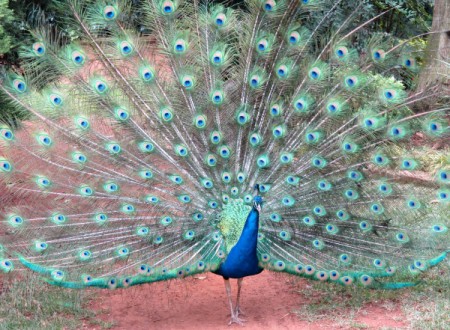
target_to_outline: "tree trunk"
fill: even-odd
[[[446,95],[449,95],[450,87],[450,0],[435,0],[433,15],[432,32],[439,32],[430,34],[429,36],[425,59],[425,64],[419,78],[418,86],[418,90],[422,91],[431,85],[438,85],[440,90],[446,92]]]

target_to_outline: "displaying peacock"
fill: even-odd
[[[48,283],[66,288],[118,288],[212,272],[224,277],[233,322],[241,323],[239,303],[242,278],[259,273],[265,269],[348,286],[393,289],[416,285],[422,272],[440,263],[449,252],[450,190],[450,168],[448,162],[431,172],[411,146],[411,139],[424,144],[448,139],[450,109],[443,92],[432,88],[419,92],[410,91],[419,70],[418,55],[409,40],[400,41],[374,33],[364,50],[353,48],[354,35],[380,17],[359,21],[357,8],[330,36],[322,36],[323,26],[333,19],[341,0],[330,6],[319,0],[247,0],[245,10],[207,2],[158,0],[139,1],[138,15],[146,33],[138,33],[128,19],[136,7],[129,2],[102,0],[68,0],[54,3],[67,13],[66,26],[80,35],[73,42],[55,29],[41,26],[31,32],[36,42],[22,47],[22,71],[5,73],[0,86],[1,94],[28,117],[19,129],[0,125],[0,269],[12,276],[28,269],[40,274]],[[233,306],[229,278],[238,278],[238,299]],[[418,103],[436,99],[435,106],[413,111]],[[407,178],[420,176],[425,185]]]

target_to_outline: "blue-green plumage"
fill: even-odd
[[[126,5],[127,1],[60,0],[54,4],[69,15],[57,25],[79,33],[75,42],[52,37],[60,33],[39,25],[30,35],[35,37],[34,43],[21,47],[22,67],[18,72],[0,73],[0,94],[28,121],[20,131],[0,122],[0,274],[24,267],[40,274],[49,283],[68,288],[122,288],[212,271],[224,277],[233,321],[239,323],[239,295],[243,277],[254,275],[265,269],[347,286],[394,289],[415,285],[418,276],[447,258],[449,237],[450,167],[445,139],[449,137],[449,105],[431,87],[426,91],[412,91],[421,55],[410,40],[395,40],[377,33],[357,48],[351,42],[381,16],[362,22],[357,14],[342,20],[338,3],[328,8],[323,0],[245,0],[248,10],[232,9],[211,1],[143,0],[140,7]],[[138,8],[144,29],[151,32],[151,37],[133,30],[129,20]],[[442,145],[442,150],[432,150],[433,157],[410,144],[410,140],[419,141],[425,146]],[[229,278],[238,278],[238,298],[235,307],[232,303]],[[429,104],[424,111],[416,112],[417,101],[439,99],[437,105]],[[347,23],[328,32],[328,22],[335,18]],[[262,198],[251,194],[255,186],[266,202],[261,213]],[[427,184],[414,185],[415,171]]]

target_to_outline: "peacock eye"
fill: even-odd
[[[386,99],[387,98],[392,98],[393,96],[392,92],[389,91],[385,92]]]
[[[94,86],[97,92],[101,94],[105,92],[107,90],[107,86],[105,82],[101,81],[96,81],[98,82],[95,82]]]
[[[270,12],[274,10],[276,6],[276,2],[273,0],[266,0],[263,5],[264,10],[268,12]]]
[[[8,128],[1,128],[0,126],[0,136],[5,140],[9,140],[9,141],[13,139],[14,137],[14,135],[12,131]]]
[[[150,80],[152,78],[152,74],[150,72],[146,72],[143,74],[143,78],[146,80]]]
[[[72,62],[77,66],[82,66],[85,62],[86,59],[84,54],[79,51],[73,51],[71,55]]]
[[[252,76],[250,80],[250,85],[253,87],[258,87],[260,79],[258,76]]]
[[[212,64],[216,66],[218,66],[223,63],[223,55],[221,51],[217,51],[212,55],[211,60],[212,58]]]
[[[167,107],[165,107],[160,110],[161,119],[165,122],[168,123],[172,121],[173,117],[173,114],[171,109]]]
[[[115,7],[108,5],[103,10],[103,17],[107,20],[113,20],[116,18],[117,14],[117,10]]]
[[[340,59],[344,58],[348,53],[348,51],[347,47],[340,47],[338,48],[337,48],[335,52],[336,56]]]
[[[17,78],[13,80],[12,85],[16,91],[20,93],[24,93],[27,89],[27,85],[24,80],[20,78]]]
[[[278,104],[273,104],[270,109],[270,112],[271,116],[276,117],[280,115],[281,115],[281,106]]]
[[[62,103],[63,102],[61,96],[60,96],[56,94],[52,94],[51,96],[50,94],[50,99],[52,104],[55,106],[60,106]]]
[[[321,71],[320,69],[315,67],[316,68],[312,68],[309,72],[309,77],[314,80],[315,80],[319,79],[321,75]]]
[[[122,54],[123,55],[125,56],[131,54],[133,50],[133,46],[128,42],[126,41],[122,41],[120,44],[119,48]]]
[[[126,121],[130,116],[129,112],[126,109],[122,108],[116,108],[114,112],[115,114],[116,119],[117,119],[121,121]]]
[[[188,90],[192,89],[194,85],[194,81],[192,77],[188,76],[182,79],[182,84],[184,88]]]
[[[33,44],[32,48],[35,55],[39,56],[43,56],[45,54],[46,50],[45,45],[41,42],[37,42]]]
[[[286,78],[288,76],[289,70],[287,66],[285,65],[280,65],[277,69],[277,76],[282,79],[282,78]]]
[[[224,26],[227,20],[227,18],[225,14],[223,13],[219,13],[215,18],[214,22],[219,28]]]
[[[220,105],[222,103],[223,99],[223,93],[220,91],[215,91],[214,93],[213,91],[211,98],[213,103],[217,105]]]
[[[161,11],[163,15],[169,15],[173,13],[174,13],[175,9],[176,9],[173,1],[165,1],[161,3]]]
[[[328,104],[327,108],[329,112],[336,112],[336,111],[338,107],[335,103],[332,103]]]
[[[347,87],[354,87],[357,83],[357,78],[352,76],[351,77],[347,77],[345,80],[345,83]]]
[[[384,59],[386,54],[385,53],[382,49],[377,49],[373,51],[372,56],[373,60],[377,62],[380,61],[382,61]]]
[[[288,37],[289,42],[291,45],[295,45],[299,43],[300,39],[300,35],[299,33],[300,32],[294,31],[289,34],[289,39]]]
[[[260,52],[266,52],[264,51],[268,50],[268,48],[269,44],[267,39],[261,39],[257,44],[257,50]]]

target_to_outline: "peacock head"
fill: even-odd
[[[253,199],[253,208],[259,211],[260,213],[263,203],[263,198],[259,195],[260,191],[260,189],[259,184],[256,184],[255,187],[255,195]]]

